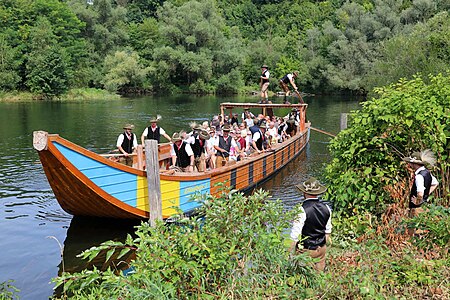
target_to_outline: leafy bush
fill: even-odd
[[[128,237],[126,243],[108,242],[84,252],[83,257],[92,259],[101,251],[107,250],[106,260],[111,259],[115,252],[119,253],[118,258],[136,248],[136,259],[130,263],[135,274],[125,276],[111,269],[104,272],[94,269],[75,274],[64,274],[56,279],[57,285],[63,285],[64,292],[77,298],[103,298],[140,299],[144,297],[152,299],[168,299],[217,298],[226,299],[305,298],[311,291],[307,289],[315,286],[316,278],[311,268],[307,267],[311,260],[307,255],[290,256],[284,243],[285,237],[285,229],[290,226],[289,221],[298,210],[285,214],[280,201],[270,201],[266,192],[257,192],[253,195],[246,197],[239,193],[224,194],[218,199],[208,198],[204,200],[204,206],[200,210],[202,217],[188,219],[182,218],[173,224],[158,223],[154,228],[143,222],[136,232],[137,238]]]
[[[14,285],[12,285],[13,280],[7,280],[9,281],[1,282],[0,285],[0,298],[1,300],[12,299],[19,299],[18,295],[16,294],[21,290],[17,289]]]
[[[450,145],[449,141],[450,131],[450,76],[446,75],[429,76],[430,83],[426,84],[422,79],[416,78],[410,81],[402,80],[395,84],[375,90],[381,98],[368,100],[360,111],[353,112],[351,116],[351,124],[349,128],[341,132],[331,143],[329,147],[332,157],[332,163],[326,167],[326,177],[330,184],[329,195],[328,199],[333,199],[335,208],[348,215],[357,214],[362,211],[366,211],[377,214],[381,213],[387,204],[404,201],[409,191],[409,181],[407,173],[401,162],[402,157],[414,151],[430,148],[437,156],[437,165],[433,172],[440,182],[438,193],[442,200],[442,205],[450,204],[449,180],[450,176]]]

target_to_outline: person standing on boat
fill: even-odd
[[[291,85],[296,92],[297,93],[298,93],[298,89],[295,83],[295,78],[299,77],[298,76],[298,71],[294,71],[293,73],[289,73],[282,77],[279,82],[280,86],[284,92],[285,93],[283,103],[286,104],[291,104],[287,101],[287,97],[290,96],[291,92],[289,88],[289,84]]]
[[[119,162],[129,166],[132,166],[133,162],[133,158],[129,155],[132,154],[134,149],[136,149],[136,148],[138,144],[136,135],[131,131],[134,129],[134,125],[130,124],[126,124],[123,128],[124,132],[119,135],[117,141],[116,145],[120,153],[124,155],[119,158]]]
[[[215,144],[214,147],[217,151],[216,156],[216,162],[215,164],[216,168],[226,165],[229,160],[229,158],[231,147],[237,148],[237,146],[236,142],[229,134],[231,130],[231,127],[227,124],[225,124],[222,128],[223,134],[217,139]]]
[[[210,137],[208,132],[203,130],[199,130],[199,131],[195,133],[194,141],[191,145],[192,150],[194,154],[194,165],[199,172],[204,172],[206,169],[206,161],[207,145],[207,141]]]
[[[294,249],[301,252],[308,252],[312,258],[317,258],[320,260],[314,264],[314,268],[319,271],[324,271],[325,267],[326,243],[331,244],[331,233],[332,229],[331,218],[331,207],[317,197],[322,194],[328,189],[312,177],[301,184],[296,186],[304,195],[305,199],[302,204],[303,210],[294,221],[290,236],[292,240],[290,248],[290,253]]]
[[[260,87],[260,91],[261,97],[260,103],[269,103],[268,98],[268,93],[269,79],[270,75],[268,66],[264,64],[264,65],[261,66]]]
[[[193,172],[194,168],[194,154],[190,144],[184,141],[180,134],[181,133],[174,133],[172,137],[172,145],[171,149],[170,154],[172,158],[172,167],[176,168],[183,172]]]
[[[410,217],[414,217],[423,212],[422,205],[427,202],[429,195],[435,190],[439,183],[438,181],[425,166],[426,165],[434,166],[436,160],[432,151],[428,149],[423,151],[413,153],[409,156],[402,159],[404,161],[408,163],[408,169],[414,172],[414,180],[410,191],[409,204],[409,213]],[[414,234],[414,228],[409,230],[410,235]]]
[[[259,129],[255,132],[253,133],[252,138],[252,144],[253,148],[256,152],[260,153],[267,149],[267,140],[265,134],[267,128],[265,122],[263,122],[259,125]]]
[[[162,117],[158,116],[155,118],[151,118],[150,120],[151,126],[145,128],[145,129],[141,136],[141,141],[143,146],[145,146],[144,142],[146,138],[147,139],[150,139],[157,140],[159,145],[160,141],[160,137],[163,136],[169,141],[171,141],[171,139],[169,135],[165,132],[165,130],[158,126],[157,123],[160,119]]]
[[[242,122],[243,122],[248,118],[252,120],[256,117],[255,116],[249,109],[250,108],[245,108],[243,113],[242,114]]]

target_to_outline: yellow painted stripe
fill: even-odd
[[[164,216],[168,216],[179,213],[176,209],[180,207],[180,183],[175,181],[171,181],[161,180],[161,187],[162,209],[162,213]]]
[[[144,210],[148,212],[149,212],[148,193],[148,189],[147,178],[145,177],[137,176],[137,208]]]

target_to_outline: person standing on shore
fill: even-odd
[[[269,103],[268,98],[268,92],[269,80],[270,74],[268,66],[264,64],[264,65],[261,66],[260,87],[261,97],[260,103]]]
[[[292,242],[290,248],[291,253],[294,249],[301,252],[308,252],[312,258],[317,258],[320,260],[314,264],[314,268],[319,271],[324,271],[325,268],[326,244],[331,244],[331,232],[332,228],[331,219],[331,207],[317,197],[322,194],[328,189],[316,179],[312,177],[301,184],[296,186],[304,195],[305,199],[302,205],[303,210],[294,222],[290,235]]]
[[[428,149],[420,152],[414,152],[409,156],[402,159],[404,161],[408,163],[408,169],[414,172],[414,177],[412,186],[410,192],[408,208],[409,206],[409,216],[414,217],[423,212],[422,205],[427,201],[430,194],[435,190],[439,183],[437,180],[425,166],[426,165],[434,166],[436,160],[432,151]],[[410,233],[414,234],[413,229]]]

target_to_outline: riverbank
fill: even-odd
[[[77,89],[72,89],[58,98],[53,99],[59,101],[87,100],[120,99],[121,97],[120,95],[111,93],[105,90],[98,89],[92,88],[81,88]],[[34,101],[47,100],[44,98],[40,95],[38,95],[28,92],[17,91],[15,92],[0,92],[0,102],[30,102]]]

